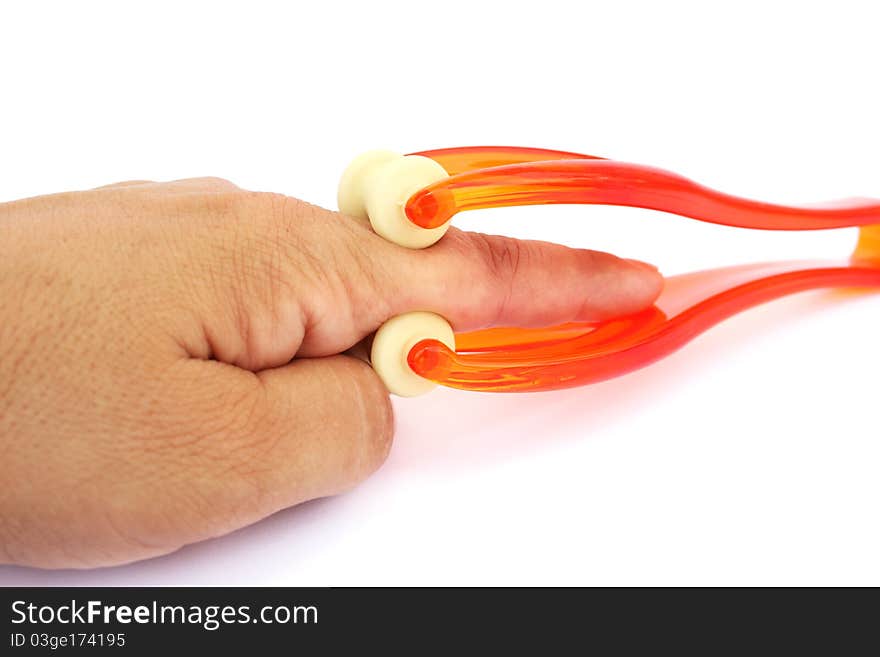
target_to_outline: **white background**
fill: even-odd
[[[333,208],[337,175],[353,155],[375,146],[405,151],[468,144],[530,145],[586,152],[668,168],[725,191],[777,202],[808,202],[880,193],[880,50],[875,3],[621,2],[266,3],[253,2],[9,3],[0,8],[0,201],[142,177],[161,180],[206,175],[224,176],[244,187],[284,192]],[[661,363],[622,379],[571,391],[513,396],[439,391],[421,399],[395,401],[399,428],[389,461],[373,478],[346,496],[304,504],[231,535],[149,562],[98,571],[54,572],[0,567],[2,584],[880,584],[880,414],[880,297],[819,292],[777,302],[728,321]],[[634,209],[553,207],[494,211],[458,217],[460,226],[607,250],[656,262],[667,273],[748,261],[847,255],[856,239],[852,231],[803,234],[752,233]]]

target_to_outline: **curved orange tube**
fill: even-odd
[[[552,151],[525,149],[517,163],[512,157],[496,160],[510,163],[483,169],[463,169],[461,165],[481,162],[469,149],[453,158],[448,151],[439,151],[437,162],[450,162],[457,173],[414,194],[404,209],[412,222],[424,228],[438,228],[460,211],[517,205],[550,204],[599,204],[628,206],[663,211],[707,222],[736,227],[773,230],[812,230],[880,224],[880,201],[871,199],[846,199],[823,205],[795,207],[750,200],[718,192],[676,174],[652,167],[586,156],[565,155],[566,159],[548,160]],[[435,152],[429,151],[421,154],[432,158]],[[526,161],[529,156],[540,158]]]
[[[791,207],[748,200],[717,192],[677,175],[657,169],[566,152],[504,147],[474,147],[417,153],[437,160],[451,176],[412,195],[405,209],[411,220],[424,227],[437,227],[462,210],[528,204],[572,203],[624,205],[665,211],[713,223],[757,229],[796,231],[861,226],[859,243],[851,260],[828,263],[775,263],[750,265],[688,274],[667,279],[664,291],[651,310],[602,322],[574,323],[542,329],[497,328],[457,335],[457,352],[434,340],[421,341],[408,354],[408,364],[418,374],[445,386],[482,391],[537,391],[571,387],[604,380],[638,369],[670,354],[713,325],[737,313],[773,299],[811,289],[835,287],[880,288],[880,201],[860,199],[813,207]]]

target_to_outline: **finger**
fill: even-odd
[[[399,286],[395,313],[404,312],[403,307],[434,310],[448,319],[457,330],[468,330],[490,326],[546,326],[569,321],[586,321],[606,319],[639,311],[653,303],[661,291],[663,280],[657,269],[648,264],[597,251],[571,248],[547,242],[518,240],[505,237],[454,231],[426,253],[403,252],[395,279],[413,281],[413,285]]]
[[[544,327],[571,321],[597,320],[634,313],[653,304],[663,287],[663,279],[654,266],[593,250],[575,249],[556,244],[471,233],[451,229],[439,243],[427,249],[414,251],[384,241],[358,222],[341,217],[350,223],[344,241],[349,241],[355,262],[341,272],[348,295],[343,303],[336,297],[317,295],[311,299],[310,315],[325,318],[305,333],[298,352],[302,355],[319,355],[346,348],[395,315],[415,310],[432,311],[446,318],[456,331],[468,331],[491,326]],[[327,321],[335,316],[347,321]]]
[[[155,460],[150,477],[157,497],[168,497],[167,504],[157,500],[157,508],[180,508],[180,517],[168,529],[169,537],[185,532],[187,542],[229,531],[299,502],[345,491],[364,479],[382,464],[391,445],[393,418],[387,391],[368,365],[344,355],[318,359],[301,359],[285,366],[255,374],[222,363],[189,359],[182,362],[170,386],[173,399],[172,411],[165,414],[167,430],[154,432],[168,436],[161,445],[153,441],[146,458]]]

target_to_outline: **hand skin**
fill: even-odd
[[[366,223],[277,194],[245,191],[222,179],[206,178],[163,183],[139,181],[0,204],[0,562],[52,568],[113,565],[164,554],[194,542],[227,533],[291,505],[348,490],[382,465],[392,443],[393,417],[388,394],[367,363],[345,354],[395,314],[418,309],[438,312],[459,331],[495,325],[537,326],[630,313],[652,304],[663,282],[653,267],[596,252],[451,230],[437,245],[422,251],[409,251],[377,237]]]

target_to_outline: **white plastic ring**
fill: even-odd
[[[372,150],[359,155],[350,163],[341,176],[337,192],[337,205],[340,212],[346,215],[358,218],[367,218],[366,205],[364,199],[364,192],[367,180],[372,173],[389,161],[402,158],[401,154],[387,150]]]
[[[435,383],[416,374],[409,366],[407,360],[410,350],[419,342],[426,339],[438,340],[452,350],[456,349],[454,333],[449,323],[441,316],[431,312],[417,311],[403,314],[388,320],[376,333],[373,341],[371,353],[371,365],[391,393],[404,397],[411,397],[424,394],[436,387]]]
[[[367,152],[355,159],[344,172],[338,189],[337,200],[340,211],[351,216],[368,218],[375,232],[391,242],[412,249],[425,248],[437,242],[448,230],[449,222],[436,228],[426,229],[412,223],[405,213],[405,206],[410,197],[419,190],[448,177],[447,173],[440,164],[429,158],[421,156],[404,156],[388,151]]]

